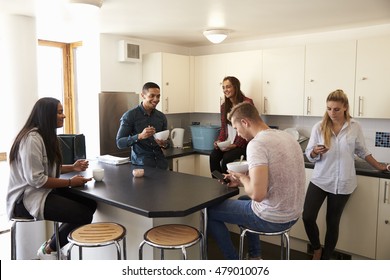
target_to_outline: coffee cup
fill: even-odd
[[[93,177],[95,180],[96,181],[102,181],[104,177],[104,169],[100,168],[95,168],[97,169],[93,169]]]

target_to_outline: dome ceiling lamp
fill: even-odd
[[[203,34],[209,41],[215,44],[219,44],[220,43],[226,39],[229,32],[225,29],[211,29],[204,31]]]

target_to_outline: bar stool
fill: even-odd
[[[243,253],[244,241],[245,237],[248,232],[251,233],[259,235],[270,236],[275,236],[280,235],[281,237],[281,259],[284,259],[289,260],[290,258],[290,249],[289,232],[291,229],[291,227],[285,230],[277,232],[267,232],[257,231],[240,226],[240,230],[241,232],[240,236],[239,255],[239,259],[242,260],[243,258]],[[286,248],[284,248],[285,246],[286,244]]]
[[[21,217],[13,217],[11,218],[12,224],[10,229],[11,233],[11,260],[16,260],[17,256],[16,251],[17,253],[16,244],[16,238],[17,224],[23,222],[33,222],[37,221],[34,217],[30,215],[31,216]],[[61,252],[59,238],[59,222],[54,222],[54,233],[56,238],[57,256],[57,260],[61,260]]]
[[[123,249],[123,259],[126,260],[126,228],[118,223],[104,222],[98,222],[100,223],[95,223],[84,225],[70,232],[68,236],[68,240],[70,244],[67,251],[67,259],[70,260],[71,251],[73,246],[75,245],[79,247],[79,259],[82,260],[82,247],[101,247],[110,245],[115,244],[117,251],[117,259],[120,260],[122,255],[121,252],[120,241],[122,241]]]
[[[203,241],[204,243],[203,235],[200,231],[193,227],[192,226],[176,224],[167,224],[165,225],[157,226],[150,229],[144,234],[144,240],[140,243],[139,248],[139,259],[142,260],[143,258],[143,247],[145,243],[153,247],[161,250],[160,253],[161,253],[160,258],[162,261],[164,258],[164,249],[181,249],[182,253],[183,260],[187,260],[187,255],[186,248],[190,247],[199,242],[200,248],[201,259],[203,259]]]

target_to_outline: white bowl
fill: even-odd
[[[154,134],[154,138],[161,140],[167,140],[169,136],[170,131],[168,130],[163,130],[165,131],[158,132]]]
[[[242,161],[241,163],[238,161],[235,162],[227,163],[227,169],[232,171],[234,172],[241,173],[245,173],[247,172],[249,167],[247,161]]]
[[[231,141],[230,140],[226,140],[228,141],[218,142],[217,145],[219,148],[219,149],[223,151],[224,150],[231,144]]]

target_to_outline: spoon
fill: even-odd
[[[243,160],[244,156],[245,155],[241,155],[240,158],[239,164],[241,164]]]

